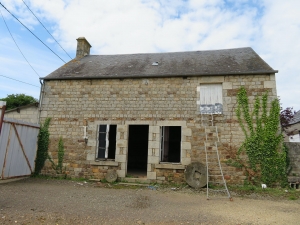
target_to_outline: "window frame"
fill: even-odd
[[[223,87],[222,83],[201,83],[199,86],[198,98],[199,100],[198,104],[198,109],[201,115],[202,114],[223,114]],[[205,94],[204,88],[208,88],[209,86],[210,90],[207,90]],[[212,95],[216,92],[216,96]],[[206,96],[209,95],[208,97]]]
[[[98,161],[103,161],[107,160],[109,161],[113,161],[115,160],[116,152],[117,131],[117,125],[115,124],[100,124],[98,125],[97,126],[97,136],[96,140],[97,142],[95,154],[95,160]],[[100,134],[106,133],[105,134],[105,147],[100,147]],[[115,143],[113,150],[114,152],[114,156],[113,158],[109,158],[110,143]],[[110,136],[111,126],[114,126],[115,131],[115,136],[111,137]],[[100,132],[101,128],[101,126],[106,126],[105,132]],[[101,148],[104,152],[104,158],[103,157],[99,157],[99,155],[103,155],[103,153],[99,153]],[[111,138],[114,138],[114,140],[111,140]]]
[[[182,126],[160,126],[160,144],[159,142],[160,147],[159,162],[162,163],[181,163],[182,141]],[[180,129],[180,140],[178,142],[179,148],[179,160],[177,161],[165,161],[166,151],[165,153],[165,148],[167,145],[167,157],[171,156],[170,155],[170,151],[172,151],[172,149],[170,147],[171,140],[170,139],[170,135],[171,131],[169,130],[173,127],[181,128]],[[167,141],[166,143],[165,137],[167,137]],[[167,131],[166,133],[166,128],[168,128]],[[172,133],[174,132],[173,130]],[[167,144],[166,146],[164,145]]]

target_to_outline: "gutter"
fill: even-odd
[[[114,75],[98,76],[72,77],[74,76],[62,77],[51,77],[47,78],[47,77],[40,78],[40,80],[74,80],[95,79],[121,79],[130,78],[134,79],[143,78],[156,78],[177,77],[187,77],[208,76],[212,76],[233,75],[254,75],[271,74],[278,73],[278,70],[274,70],[272,71],[265,71],[245,72],[221,73],[209,74],[205,73],[201,74],[182,74],[178,75],[170,74],[150,75]]]

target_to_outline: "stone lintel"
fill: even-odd
[[[179,126],[186,127],[186,121],[157,121],[157,125],[160,126]]]
[[[200,80],[200,83],[223,83],[224,81],[224,76],[201,76],[199,80]]]

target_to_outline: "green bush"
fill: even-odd
[[[64,145],[62,137],[60,137],[58,145],[58,161],[57,166],[48,154],[48,158],[50,162],[51,162],[52,166],[53,169],[57,171],[55,172],[62,174],[63,166],[64,151]]]

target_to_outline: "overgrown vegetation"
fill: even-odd
[[[228,164],[244,169],[248,178],[248,182],[252,184],[257,184],[264,183],[269,186],[273,186],[279,184],[284,187],[287,184],[286,169],[287,164],[285,148],[283,142],[283,136],[280,131],[279,127],[280,121],[280,105],[278,99],[272,100],[270,108],[268,112],[268,93],[264,93],[261,97],[256,97],[252,111],[250,111],[249,102],[246,89],[241,87],[237,96],[237,104],[236,114],[241,128],[245,136],[245,140],[238,150],[236,152],[236,156],[232,160],[228,160]],[[246,153],[247,157],[241,157],[243,153]]]
[[[52,118],[46,118],[45,122],[44,123],[40,128],[38,136],[38,145],[37,154],[35,162],[35,170],[33,174],[34,176],[39,175],[41,171],[44,166],[46,160],[48,156],[49,137],[49,126],[51,119]]]
[[[271,197],[275,199],[282,199],[295,200],[300,199],[300,193],[298,190],[290,188],[269,188],[263,189],[260,187],[252,185],[245,185],[243,186],[230,186],[229,189],[232,192],[236,192],[237,196],[241,196],[243,197],[248,196],[253,197],[253,194],[257,195],[257,197]]]
[[[60,137],[58,145],[58,162],[56,165],[55,163],[49,155],[48,156],[49,161],[51,162],[52,166],[53,169],[56,170],[57,173],[62,174],[63,172],[63,161],[65,149],[64,151],[64,145],[62,137]]]
[[[12,95],[7,95],[7,97],[3,98],[0,99],[0,101],[6,101],[6,110],[8,110],[22,106],[24,106],[33,103],[37,103],[38,101],[39,100],[34,98],[34,97],[23,94],[10,94]]]

